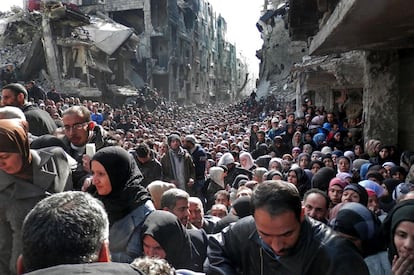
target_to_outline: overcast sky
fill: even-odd
[[[206,0],[212,4],[213,8],[216,13],[220,13],[227,23],[227,27],[228,39],[235,43],[237,50],[242,52],[247,59],[256,76],[258,75],[258,67],[259,61],[255,56],[256,50],[260,49],[263,42],[260,37],[260,33],[255,26],[261,15],[260,12],[261,12],[264,1],[260,0]]]

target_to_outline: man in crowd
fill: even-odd
[[[190,223],[199,229],[204,229],[204,231],[208,234],[214,233],[213,232],[216,224],[220,219],[217,218],[213,216],[208,215],[206,216],[204,212],[204,208],[202,203],[201,200],[197,197],[190,197],[189,200],[189,214],[190,212],[189,219]]]
[[[64,111],[62,119],[65,136],[62,139],[66,147],[67,153],[73,157],[78,163],[77,169],[73,173],[73,181],[75,190],[80,190],[84,184],[87,185],[90,181],[90,172],[88,168],[90,159],[85,156],[86,152],[86,143],[94,143],[97,151],[106,145],[105,140],[105,132],[100,126],[91,121],[90,112],[85,106],[72,106]]]
[[[168,190],[164,192],[161,198],[161,209],[170,212],[176,216],[177,216],[180,221],[185,227],[190,228],[194,228],[189,222],[189,198],[190,198],[189,194],[185,191],[177,188],[173,188]]]
[[[147,144],[143,143],[138,145],[134,151],[135,160],[140,170],[144,177],[141,183],[145,188],[152,182],[156,180],[160,180],[162,177],[162,167],[160,162],[151,154],[151,150]]]
[[[28,93],[28,97],[29,99],[33,98],[36,103],[40,100],[46,101],[46,92],[38,85],[36,83],[33,79],[26,84],[26,86]]]
[[[202,191],[204,186],[205,180],[206,163],[207,159],[207,155],[204,149],[198,144],[197,140],[194,135],[187,135],[184,139],[183,147],[188,150],[191,155],[194,164],[195,170],[195,180],[193,190],[195,195],[204,200],[204,195]]]
[[[193,190],[195,175],[195,168],[190,154],[185,150],[181,146],[181,140],[179,134],[171,134],[168,138],[168,143],[169,149],[161,159],[161,163],[163,172],[163,180],[169,182],[174,183],[179,189],[186,190],[189,194],[193,194]]]
[[[23,85],[17,83],[14,83],[3,86],[2,93],[1,104],[3,106],[12,106],[20,108],[24,113],[29,124],[29,132],[36,136],[40,136],[46,134],[53,134],[57,128],[57,126],[55,122],[49,113],[35,106],[28,102],[28,93],[26,89]]]
[[[314,219],[322,222],[327,224],[327,220],[329,209],[330,200],[326,193],[319,189],[314,188],[307,191],[304,195],[303,204],[304,210],[304,214]]]
[[[369,274],[367,267],[362,257],[351,243],[338,235],[325,225],[303,216],[301,201],[299,193],[295,186],[289,183],[280,181],[267,181],[257,186],[253,194],[252,201],[253,215],[240,220],[221,232],[221,239],[210,238],[208,257],[208,263],[206,263],[206,274],[333,274]]]
[[[50,196],[39,202],[29,213],[26,217],[22,228],[23,252],[17,263],[18,275],[27,272],[31,274],[135,274],[143,274],[132,268],[129,264],[119,263],[110,263],[109,245],[108,241],[109,229],[109,223],[107,215],[101,202],[84,192],[70,191]]]

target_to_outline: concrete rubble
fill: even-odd
[[[30,6],[31,12],[26,9],[16,9],[0,16],[0,64],[3,68],[8,64],[13,64],[21,81],[37,79],[46,90],[55,87],[64,94],[89,98],[100,98],[110,100],[116,97],[134,97],[145,84],[156,89],[169,100],[176,100],[181,104],[204,103],[219,100],[233,100],[242,93],[248,79],[247,65],[237,57],[235,46],[226,41],[226,22],[220,15],[216,15],[209,3],[203,0],[180,1],[168,0],[159,1],[147,0],[137,0],[133,4],[122,1],[64,1],[46,1],[36,6]]]

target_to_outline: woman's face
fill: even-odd
[[[323,160],[323,162],[325,166],[325,167],[329,167],[333,168],[334,166],[334,161],[333,163],[332,159],[327,158]]]
[[[342,202],[358,202],[360,201],[360,197],[358,193],[352,190],[345,190],[342,195]]]
[[[97,161],[95,160],[91,162],[91,168],[93,177],[92,182],[95,186],[97,190],[98,194],[102,196],[110,194],[112,190],[110,179],[103,165]]]
[[[328,195],[332,203],[335,205],[341,202],[341,198],[343,193],[343,189],[340,186],[336,185],[332,185],[328,190]]]
[[[303,169],[307,169],[309,165],[309,159],[306,157],[302,157],[299,161],[299,166]]]
[[[337,164],[339,172],[349,172],[350,168],[350,164],[347,159],[343,158],[339,159],[339,160]]]
[[[162,259],[165,259],[166,257],[166,253],[164,249],[161,246],[154,238],[149,235],[145,235],[143,239],[143,247],[144,255],[150,257],[154,257]]]
[[[399,257],[414,257],[414,222],[406,221],[401,221],[396,228],[394,235],[394,243]]]
[[[16,153],[0,152],[0,170],[1,170],[8,174],[12,175],[17,173],[21,170],[23,165],[22,156],[20,153]]]
[[[295,185],[297,185],[298,181],[296,173],[294,171],[290,171],[288,174],[287,179],[287,181]]]
[[[382,148],[379,152],[379,154],[381,158],[381,159],[385,159],[388,158],[389,154],[389,153],[388,149],[384,148]]]

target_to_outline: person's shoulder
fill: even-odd
[[[82,264],[78,264],[60,265],[38,270],[25,274],[36,275],[50,275],[73,274],[97,274],[101,275],[120,274],[144,274],[140,271],[135,269],[130,265],[125,263],[120,263],[111,262],[107,263],[98,263]]]

